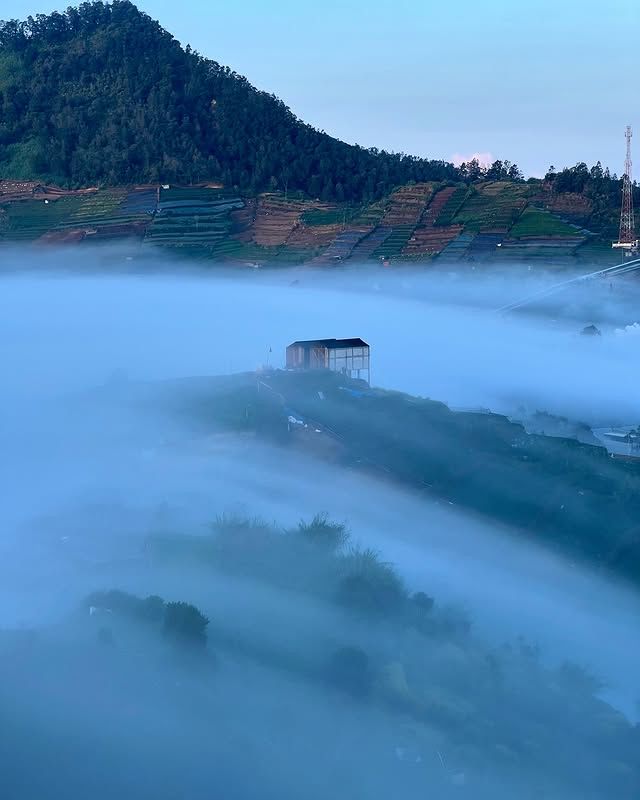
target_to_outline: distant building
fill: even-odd
[[[344,374],[351,378],[362,379],[370,383],[370,346],[360,338],[350,339],[332,339],[301,341],[294,342],[287,347],[286,354],[286,369],[302,370],[327,369]]]
[[[611,429],[593,429],[594,436],[604,445],[611,456],[617,459],[635,460],[640,460],[640,429],[627,426],[623,428]]]

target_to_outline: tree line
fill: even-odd
[[[613,174],[599,162],[589,168],[586,163],[580,162],[573,166],[557,171],[554,165],[550,166],[545,176],[545,181],[553,193],[562,194],[572,193],[583,195],[591,201],[592,212],[588,221],[592,229],[603,230],[614,236],[617,226],[620,207],[623,178]],[[640,203],[640,186],[634,182],[632,190],[635,204]]]

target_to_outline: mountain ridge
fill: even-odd
[[[409,181],[456,179],[461,175],[452,164],[366,149],[340,141],[298,120],[280,99],[254,88],[246,78],[178,43],[171,34],[127,0],[96,1],[59,13],[0,23],[0,107],[4,115],[0,133],[0,171],[9,178],[42,180],[70,187],[154,182],[185,183],[219,181],[240,191],[301,190],[326,200],[374,199]]]
[[[621,181],[598,164],[589,169],[585,163],[525,181],[515,163],[498,160],[484,169],[476,160],[460,166],[346,144],[300,121],[278,97],[255,89],[246,78],[186,47],[128,0],[95,0],[66,11],[0,23],[0,241],[71,241],[128,235],[183,250],[198,249],[198,255],[261,263],[283,259],[330,263],[347,259],[425,261],[437,256],[474,261],[507,253],[514,261],[592,253],[595,239],[600,258],[617,232]],[[87,186],[101,191],[100,198],[80,197]]]

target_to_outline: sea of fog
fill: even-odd
[[[283,366],[286,345],[295,339],[361,336],[372,348],[372,383],[444,401],[453,407],[484,407],[511,414],[523,407],[528,411],[543,410],[596,425],[638,423],[640,384],[632,367],[640,352],[640,303],[640,283],[633,280],[595,281],[559,295],[533,314],[497,315],[496,308],[558,280],[558,276],[521,273],[463,273],[393,272],[362,267],[347,271],[281,270],[264,274],[223,272],[177,277],[173,274],[101,275],[91,271],[91,255],[86,255],[86,278],[74,273],[25,277],[13,273],[2,280],[0,352],[11,390],[28,394],[101,382],[117,370],[135,380],[249,371],[263,365]],[[601,337],[580,336],[581,329],[594,322],[603,332]],[[30,264],[29,257],[14,255],[12,263]]]
[[[0,354],[3,372],[0,438],[6,498],[0,510],[0,625],[29,625],[39,620],[53,621],[95,585],[96,575],[135,592],[158,591],[135,561],[143,538],[160,517],[168,524],[198,531],[221,511],[238,510],[288,524],[319,510],[348,523],[357,541],[376,548],[398,567],[412,587],[428,591],[440,602],[465,606],[479,633],[496,643],[521,637],[538,645],[549,664],[571,659],[590,668],[609,685],[604,694],[631,717],[637,712],[640,647],[636,631],[640,600],[632,591],[549,554],[445,503],[425,502],[405,492],[313,460],[228,437],[210,441],[190,441],[175,423],[122,411],[112,414],[78,402],[79,395],[117,375],[149,380],[252,370],[263,364],[283,365],[285,346],[294,339],[361,336],[372,346],[372,383],[445,401],[455,407],[484,407],[516,414],[518,408],[540,409],[593,423],[638,422],[640,387],[634,368],[640,354],[640,336],[634,333],[633,302],[640,294],[634,283],[592,286],[560,307],[504,318],[494,309],[553,278],[373,272],[366,269],[330,274],[297,270],[264,273],[98,275],[87,262],[87,274],[13,272],[0,280]],[[602,337],[581,337],[580,329],[593,321],[602,328]],[[15,254],[12,267],[26,256]]]

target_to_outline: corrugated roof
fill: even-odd
[[[309,347],[313,346],[322,347],[329,349],[360,347],[370,347],[365,341],[360,338],[334,339],[308,340],[296,341],[290,344],[289,347],[296,346]]]

